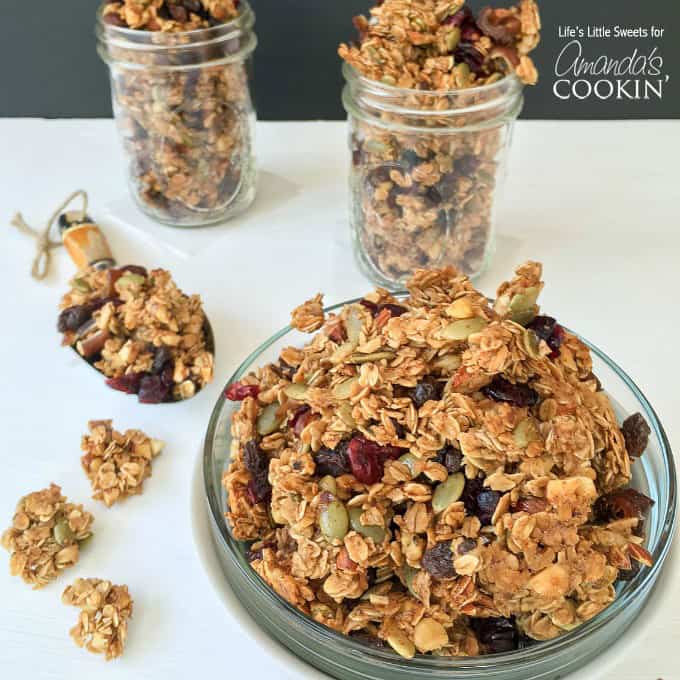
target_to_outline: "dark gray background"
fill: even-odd
[[[679,0],[539,0],[543,19],[543,41],[534,56],[542,76],[539,86],[528,88],[523,117],[540,119],[563,118],[680,118],[680,87],[674,80],[680,73],[680,41],[677,28],[680,11]],[[37,4],[24,0],[0,0],[3,11],[0,23],[0,116],[85,117],[111,116],[110,99],[106,69],[96,55],[93,29],[97,0],[41,0]],[[251,0],[257,15],[256,29],[260,43],[255,58],[255,93],[259,119],[335,119],[345,117],[339,100],[342,81],[336,47],[340,41],[355,39],[350,17],[366,11],[372,0]],[[584,40],[584,46],[591,55],[626,56],[636,47],[643,52],[657,43],[664,58],[664,71],[671,75],[662,100],[630,102],[589,100],[564,102],[556,99],[552,93],[554,61],[566,41],[557,37],[558,24],[652,25],[666,28],[662,40]],[[507,3],[471,1],[473,8]]]

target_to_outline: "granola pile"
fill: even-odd
[[[75,565],[79,558],[79,544],[91,536],[92,515],[83,509],[83,506],[67,502],[66,497],[61,494],[61,488],[52,483],[49,488],[26,495],[18,502],[12,525],[2,535],[2,546],[11,553],[10,562],[10,571],[12,575],[19,575],[27,583],[33,585],[34,589],[41,588],[56,578],[61,570]]]
[[[645,450],[650,429],[638,413],[619,426],[610,401],[595,376],[588,348],[552,318],[540,314],[536,301],[542,287],[540,263],[528,262],[517,269],[514,279],[499,286],[494,306],[456,269],[418,270],[409,282],[407,299],[396,299],[381,288],[335,315],[322,313],[319,295],[293,312],[294,327],[316,333],[305,347],[284,349],[277,364],[266,365],[227,388],[226,397],[241,403],[233,417],[231,462],[222,479],[228,501],[227,523],[236,540],[252,542],[247,555],[253,569],[282,597],[320,623],[374,645],[388,644],[400,654],[474,655],[510,650],[557,636],[592,618],[614,600],[616,580],[629,579],[652,559],[643,546],[642,520],[653,501],[630,487],[631,461]]]
[[[139,430],[127,430],[124,434],[113,430],[111,420],[88,422],[90,434],[83,436],[81,446],[85,453],[81,458],[81,464],[92,486],[94,499],[102,501],[109,507],[115,503],[129,496],[142,494],[144,481],[151,476],[152,460],[162,451],[164,443],[159,440],[149,438],[146,434]]]
[[[167,270],[158,269],[148,272],[141,266],[128,266],[123,268],[101,270],[89,269],[78,274],[71,282],[71,288],[62,299],[57,329],[63,333],[63,344],[75,346],[78,352],[108,378],[107,383],[112,388],[137,395],[142,403],[156,403],[190,398],[213,379],[213,351],[200,298],[196,295],[188,296],[178,289]]]
[[[537,81],[537,71],[529,55],[539,42],[540,20],[535,0],[522,0],[510,9],[482,9],[476,17],[462,1],[438,2],[434,0],[386,0],[371,9],[371,20],[359,15],[353,21],[360,34],[358,44],[340,45],[339,54],[368,84],[359,80],[349,85],[352,151],[352,222],[368,273],[387,285],[400,286],[416,268],[451,265],[472,276],[480,273],[489,254],[494,210],[504,151],[509,141],[511,120],[517,115],[522,101],[513,76],[528,85]]]
[[[127,635],[128,619],[132,616],[133,602],[126,585],[114,585],[109,581],[93,578],[79,578],[62,593],[63,604],[79,607],[80,611],[78,622],[70,631],[70,635],[78,646],[96,654],[104,654],[107,661],[114,659],[123,653]]]
[[[239,2],[234,0],[126,0],[107,4],[103,11],[103,47],[110,65],[115,115],[128,157],[132,191],[141,208],[161,221],[188,226],[218,221],[237,206],[252,199],[254,176],[252,152],[252,128],[254,116],[245,59],[254,46],[250,25],[234,26],[233,30],[219,29],[219,24],[240,19]],[[139,40],[116,34],[119,26],[149,33],[147,48],[141,49]],[[192,34],[194,30],[218,25],[214,35]]]
[[[112,26],[150,31],[175,32],[182,32],[212,27],[231,20],[238,16],[239,0],[120,0],[106,3],[103,10],[103,21]]]

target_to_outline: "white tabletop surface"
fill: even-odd
[[[0,554],[0,679],[145,678],[163,680],[197,677],[301,678],[319,676],[258,640],[240,610],[228,606],[216,593],[197,554],[192,528],[191,493],[197,450],[218,391],[249,350],[287,322],[290,308],[321,290],[329,304],[363,293],[368,285],[355,267],[348,239],[346,181],[346,131],[343,123],[264,123],[258,125],[259,196],[253,208],[197,255],[183,256],[135,231],[104,223],[118,261],[168,267],[186,292],[201,292],[217,338],[216,382],[194,399],[180,406],[140,407],[134,399],[106,389],[96,375],[60,344],[54,327],[56,304],[73,269],[64,252],[57,252],[49,279],[39,284],[28,277],[34,244],[8,225],[13,212],[20,209],[29,223],[40,225],[64,196],[79,186],[89,190],[93,216],[126,198],[123,164],[111,121],[1,120],[0,125],[0,292],[3,331],[0,335],[3,383],[0,393],[1,468],[0,477],[0,529],[9,526],[17,498],[54,480],[72,500],[85,503],[95,516],[95,536],[79,563],[51,585],[37,592],[8,574],[7,555]],[[478,283],[488,293],[524,259],[541,259],[545,266],[544,307],[605,350],[629,372],[653,403],[676,451],[680,452],[679,373],[680,208],[677,161],[680,156],[680,122],[519,122],[515,136],[504,203],[500,211],[498,252],[490,270]],[[659,585],[641,617],[619,642],[574,677],[584,680],[676,680],[680,676],[680,544],[676,543]],[[79,443],[89,418],[112,418],[119,429],[138,427],[168,442],[142,495],[110,509],[90,499],[89,485],[79,466]],[[59,603],[63,587],[77,576],[97,576],[128,584],[136,605],[125,656],[110,664],[75,647],[67,633],[78,612]]]

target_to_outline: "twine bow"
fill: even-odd
[[[82,200],[81,220],[87,215],[88,197],[86,192],[82,190],[76,190],[67,197],[53,213],[44,229],[40,231],[28,225],[19,211],[12,220],[10,224],[36,241],[36,253],[32,263],[31,276],[36,280],[43,280],[48,274],[51,261],[51,251],[63,245],[61,238],[57,241],[50,240],[50,233],[55,222],[61,214],[65,211],[69,204],[80,196]]]

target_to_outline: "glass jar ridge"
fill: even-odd
[[[350,172],[350,221],[356,257],[362,270],[376,283],[394,290],[400,288],[416,268],[452,265],[472,277],[482,274],[493,252],[495,217],[513,125],[523,106],[523,84],[512,74],[484,86],[445,91],[406,89],[365,78],[346,63],[343,67],[346,84],[343,93],[343,103],[348,113],[352,162]]]
[[[123,28],[105,23],[100,9],[96,30],[99,55],[109,67],[114,114],[128,164],[128,180],[132,195],[140,209],[156,220],[174,226],[201,226],[222,221],[246,209],[255,197],[256,172],[253,150],[255,117],[249,86],[249,62],[257,43],[254,27],[255,17],[249,5],[243,2],[239,16],[229,22],[203,29],[176,33]]]

